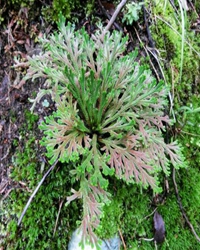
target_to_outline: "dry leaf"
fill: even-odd
[[[162,243],[164,241],[165,237],[165,228],[164,221],[161,215],[156,211],[154,215],[154,219],[153,217],[154,223],[154,230],[155,228],[154,241],[157,243]]]

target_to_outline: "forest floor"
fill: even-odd
[[[16,185],[9,176],[12,165],[12,158],[17,148],[12,144],[15,139],[19,140],[20,133],[19,133],[21,125],[25,123],[25,111],[30,108],[30,103],[28,99],[32,96],[33,92],[37,91],[40,86],[38,83],[32,84],[21,84],[22,74],[23,69],[19,70],[15,70],[14,66],[15,62],[14,58],[19,56],[25,59],[29,55],[36,51],[38,45],[34,42],[34,38],[31,38],[32,29],[37,27],[38,23],[34,24],[34,20],[28,20],[28,13],[25,13],[25,9],[18,13],[10,12],[10,16],[7,19],[4,26],[1,26],[0,35],[1,33],[0,42],[0,83],[1,81],[0,89],[0,160],[0,195],[7,196]],[[21,19],[22,23],[18,24]]]

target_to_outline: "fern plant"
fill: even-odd
[[[166,124],[171,124],[169,117],[164,114],[163,110],[167,103],[167,98],[168,89],[162,82],[158,83],[152,76],[150,71],[136,62],[137,51],[125,54],[128,37],[122,37],[121,33],[115,31],[103,33],[103,29],[101,26],[91,38],[84,29],[76,31],[74,26],[69,23],[66,27],[64,18],[60,17],[58,24],[59,30],[49,37],[41,40],[44,51],[39,55],[29,58],[29,68],[25,79],[42,77],[46,79],[46,88],[40,91],[33,103],[32,110],[36,104],[46,94],[50,94],[55,102],[56,110],[52,115],[45,118],[39,127],[45,132],[41,143],[45,146],[51,164],[58,158],[67,168],[67,163],[73,163],[74,169],[70,170],[72,181],[80,181],[80,190],[72,190],[72,195],[67,198],[67,204],[76,199],[83,199],[83,216],[81,225],[84,240],[89,239],[91,243],[96,243],[96,237],[92,230],[98,227],[103,205],[109,202],[110,195],[107,189],[110,178],[115,177],[129,183],[137,183],[146,187],[150,185],[156,193],[160,190],[158,179],[159,173],[163,171],[166,175],[170,175],[170,164],[177,168],[184,165],[183,157],[179,145],[175,142],[166,144],[163,138],[163,132]]]

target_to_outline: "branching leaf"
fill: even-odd
[[[123,38],[121,33],[116,31],[106,32],[102,40],[103,27],[99,24],[99,29],[90,37],[84,29],[76,31],[74,26],[68,23],[66,27],[64,19],[61,15],[58,23],[59,31],[46,38],[41,39],[44,50],[41,54],[29,59],[30,66],[25,79],[43,77],[46,81],[46,89],[41,89],[33,103],[33,107],[45,94],[49,94],[55,103],[56,111],[45,119],[40,125],[40,129],[45,133],[41,143],[46,149],[51,163],[57,159],[66,164],[70,163],[75,168],[70,170],[73,184],[78,181],[81,185],[78,191],[72,190],[72,195],[67,198],[67,204],[76,199],[83,199],[83,217],[81,225],[83,233],[83,243],[87,238],[95,245],[97,239],[93,231],[99,224],[103,205],[109,202],[109,194],[106,190],[108,186],[110,177],[122,178],[127,184],[135,182],[146,187],[150,185],[155,191],[159,190],[158,173],[163,172],[169,176],[171,163],[176,168],[185,166],[184,158],[181,152],[181,148],[176,141],[166,144],[162,134],[166,127],[172,123],[168,116],[164,114],[164,109],[167,105],[167,96],[169,90],[162,81],[158,83],[152,76],[151,72],[136,62],[137,51],[126,54],[127,36]],[[133,6],[138,15],[141,4]],[[130,14],[136,16],[135,12]]]

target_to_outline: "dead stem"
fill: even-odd
[[[106,33],[110,28],[113,24],[121,10],[124,6],[126,4],[127,0],[122,0],[118,5],[116,9],[109,22],[105,28],[101,36],[102,41],[104,37],[104,36]]]
[[[200,239],[195,230],[193,226],[190,222],[185,212],[182,204],[181,199],[179,195],[179,193],[177,185],[175,178],[175,168],[173,168],[173,182],[174,186],[177,199],[178,204],[184,218],[189,227],[194,235],[198,242],[200,242]]]
[[[54,229],[53,236],[54,238],[56,231],[58,222],[61,210],[64,200],[64,198],[60,203],[58,213],[56,220]]]
[[[110,20],[112,16],[108,13],[102,4],[100,0],[98,0],[98,2],[102,11],[106,17]],[[124,30],[115,22],[113,24],[117,30],[122,31]]]
[[[124,248],[124,250],[127,250],[125,242],[121,232],[120,229],[118,229],[121,240]]]
[[[20,217],[18,221],[18,226],[20,225],[23,218],[28,208],[32,201],[32,200],[38,191],[40,187],[43,183],[46,178],[52,170],[53,170],[57,163],[59,158],[59,155],[58,157],[51,167],[50,167],[41,180],[38,185],[35,189],[31,196],[30,197]]]

